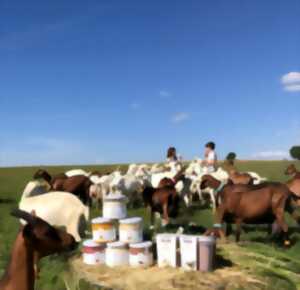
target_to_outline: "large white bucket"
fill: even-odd
[[[197,262],[198,254],[197,256],[198,242],[198,237],[196,236],[181,235],[180,237],[180,241],[181,267],[185,269],[186,270],[197,270]]]
[[[215,259],[216,245],[216,240],[214,237],[210,236],[199,236],[198,239],[198,248],[199,246],[198,255],[199,255],[198,262],[198,269],[203,272],[209,272],[213,270],[214,266]]]
[[[129,265],[129,252],[127,244],[119,241],[118,242],[108,243],[107,246],[105,254],[106,254],[105,259],[106,257],[106,265],[110,267],[122,266],[126,266]]]
[[[105,243],[98,243],[92,240],[87,240],[83,242],[82,255],[84,264],[93,265],[104,264],[105,262],[105,247],[106,247]]]
[[[111,193],[110,196],[105,198],[103,201],[103,217],[111,219],[121,219],[126,217],[127,215],[127,210],[126,205],[127,199],[126,197],[122,195],[117,195],[115,198]]]
[[[157,257],[158,267],[164,267],[168,266],[172,267],[176,267],[178,263],[179,257],[177,250],[178,248],[178,235],[174,234],[159,234],[156,236],[157,248]]]
[[[119,240],[126,243],[137,243],[142,241],[143,239],[143,231],[142,218],[138,217],[132,217],[134,218],[129,218],[120,220],[119,223]]]
[[[131,244],[129,246],[129,262],[130,266],[135,267],[148,267],[152,265],[153,263],[153,259],[152,242],[148,241],[147,242]]]
[[[110,219],[104,218],[99,217],[92,220],[92,228],[93,240],[99,242],[111,242],[116,240],[116,231],[115,227]]]

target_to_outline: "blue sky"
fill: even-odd
[[[29,1],[0,0],[0,166],[46,164],[104,163],[153,161],[164,159],[166,147],[175,145],[186,160],[203,154],[203,145],[210,140],[216,141],[220,159],[229,151],[235,151],[239,158],[281,159],[288,156],[288,150],[292,145],[300,143],[300,0],[276,1],[247,0],[191,1],[170,0],[160,1],[121,0],[73,1],[54,0],[48,1]]]

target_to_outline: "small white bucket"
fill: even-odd
[[[99,242],[111,242],[116,240],[116,231],[115,227],[110,219],[104,218],[99,217],[92,220],[92,228],[93,240]]]
[[[197,256],[198,241],[198,237],[196,236],[181,235],[180,238],[180,245],[181,263],[181,267],[186,270],[197,270],[197,262],[198,254]]]
[[[216,240],[214,237],[210,236],[199,236],[198,239],[198,249],[199,247],[198,254],[199,255],[198,262],[198,269],[203,272],[208,272],[213,271],[214,267],[215,258],[216,246]]]
[[[106,244],[104,243],[98,243],[92,240],[87,240],[83,242],[82,254],[83,260],[84,263],[90,265],[95,265],[104,264],[105,262],[105,250]]]
[[[130,266],[135,267],[148,267],[152,265],[153,263],[153,259],[152,242],[148,241],[147,242],[131,244],[129,246],[129,262]]]
[[[121,219],[126,217],[127,215],[127,210],[126,205],[127,199],[126,197],[122,195],[117,195],[115,198],[111,193],[110,196],[105,198],[103,201],[103,217],[111,219]]]
[[[138,243],[143,241],[143,231],[142,218],[138,217],[132,217],[134,218],[129,218],[120,220],[119,223],[119,240],[126,243]]]
[[[127,244],[119,241],[118,242],[108,243],[107,246],[105,254],[106,254],[105,257],[106,265],[110,267],[125,266],[129,265],[129,252]]]
[[[177,266],[179,261],[178,242],[178,235],[174,234],[159,234],[156,236],[157,248],[157,257],[158,267],[167,267],[165,266],[175,267]]]

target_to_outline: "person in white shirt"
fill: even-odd
[[[215,143],[213,142],[208,142],[205,146],[204,160],[202,161],[202,165],[207,168],[207,173],[210,173],[216,171],[217,167],[217,155],[215,151]]]
[[[167,151],[167,156],[166,161],[169,162],[178,161],[177,153],[176,152],[176,148],[174,147],[169,147]]]
[[[174,147],[169,147],[167,151],[166,162],[182,162],[182,160],[183,160],[181,155],[177,154],[176,148]]]

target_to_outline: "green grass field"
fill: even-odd
[[[294,222],[288,217],[288,222],[293,228],[293,232],[291,236],[293,243],[291,248],[285,249],[278,245],[273,241],[266,239],[266,233],[260,229],[253,229],[242,234],[242,242],[233,250],[227,247],[221,249],[222,256],[232,261],[246,271],[250,271],[265,281],[265,287],[256,289],[300,289],[300,234]],[[26,183],[30,180],[37,167],[26,167],[22,168],[0,168],[0,277],[8,261],[12,244],[19,228],[18,221],[9,215],[10,210],[17,206],[21,194]],[[67,257],[63,256],[53,256],[42,261],[42,269],[41,276],[37,284],[37,289],[44,290],[64,290],[65,288],[62,277],[64,273],[68,271],[67,261]],[[237,163],[237,168],[242,171],[254,171],[266,177],[270,180],[284,182],[288,178],[284,176],[283,171],[290,162],[286,161],[241,161]],[[183,225],[192,222],[205,227],[211,226],[213,222],[213,217],[209,208],[202,208],[196,205],[191,209],[187,210],[183,208],[178,223]],[[106,172],[114,169],[118,166],[81,166],[47,167],[50,173],[59,173],[71,168],[82,168],[88,171],[97,170]],[[146,225],[149,223],[149,219],[144,208],[129,211],[129,215],[139,215],[144,217]],[[92,217],[102,214],[95,209],[92,209]],[[121,165],[121,170],[126,169],[126,165]],[[241,284],[238,289],[244,289]],[[230,241],[234,238],[230,236]]]

